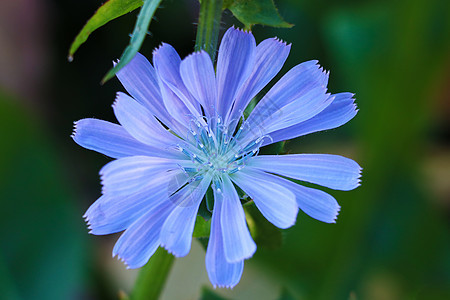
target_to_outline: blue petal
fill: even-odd
[[[296,100],[288,104],[276,111],[271,115],[266,117],[262,123],[256,123],[256,126],[264,127],[264,132],[268,133],[294,125],[309,119],[313,117],[322,111],[334,101],[334,97],[327,93],[320,87],[312,89]]]
[[[244,212],[238,195],[233,185],[228,176],[223,176],[223,190],[219,197],[223,197],[222,211],[220,216],[222,229],[223,241],[225,255],[227,262],[239,262],[252,256],[256,250],[256,245],[251,236],[247,226]]]
[[[178,144],[181,140],[171,133],[166,130],[154,117],[147,109],[138,103],[132,98],[123,93],[118,92],[116,100],[113,106],[115,115],[123,127],[135,138],[143,143],[157,147],[163,150],[167,150],[172,145]]]
[[[99,198],[87,211],[84,217],[88,223],[91,234],[101,235],[115,233],[126,229],[136,220],[149,210],[159,204],[170,196],[168,184],[174,177],[182,171],[177,171],[173,172],[167,172],[150,180],[150,184],[147,184],[142,188],[136,192],[126,195],[122,195],[114,193],[108,193]]]
[[[338,155],[320,154],[294,154],[290,155],[263,155],[252,158],[248,163],[248,165],[265,171],[320,185],[338,190],[352,190],[360,185],[361,168],[355,161]]]
[[[139,268],[146,264],[149,259],[154,253],[160,244],[160,240],[159,239],[161,228],[168,215],[175,205],[166,198],[162,198],[166,201],[163,201],[148,211],[132,224],[121,236],[118,240],[113,250],[113,256],[118,255],[119,259],[123,260],[128,266],[128,268]]]
[[[161,90],[163,97],[163,101],[169,113],[174,119],[176,121],[174,125],[175,129],[179,136],[184,137],[187,132],[189,128],[190,123],[193,118],[193,114],[189,110],[183,102],[164,82],[160,82]]]
[[[160,47],[153,52],[153,61],[157,72],[161,80],[160,85],[160,89],[170,89],[176,97],[164,99],[167,110],[172,114],[171,111],[173,105],[180,108],[182,107],[186,110],[191,114],[195,116],[201,115],[201,109],[199,104],[186,89],[180,74],[180,68],[181,60],[177,52],[171,45],[163,43]]]
[[[116,74],[121,83],[132,97],[142,105],[148,109],[152,114],[156,116],[165,124],[170,127],[173,121],[171,117],[164,106],[161,95],[155,70],[147,59],[138,52],[133,59]]]
[[[336,128],[346,123],[354,117],[357,112],[352,93],[339,93],[334,95],[335,97],[332,103],[316,116],[303,122],[297,124],[284,129],[283,129],[270,133],[271,140],[266,139],[264,145],[294,138],[314,132]]]
[[[126,229],[137,219],[146,212],[151,204],[151,202],[145,201],[143,197],[134,197],[132,196],[116,198],[103,195],[93,204],[85,214],[90,234],[99,235],[106,235],[116,233]]]
[[[116,195],[125,195],[134,193],[162,180],[167,180],[167,176],[171,174],[169,171],[176,170],[182,172],[181,167],[194,167],[193,163],[189,160],[178,160],[144,156],[133,156],[123,158],[110,162],[103,167],[100,172],[103,188],[103,193],[108,193]]]
[[[273,106],[271,107],[267,107],[267,111],[261,110],[258,112],[252,112],[246,124],[245,129],[240,138],[238,146],[244,147],[250,142],[260,137],[270,135],[271,132],[286,128],[312,118],[331,104],[334,98],[327,94],[323,87],[315,87],[306,92],[299,98],[289,103],[277,110],[271,111],[278,103],[266,103]],[[263,113],[263,115],[257,115],[257,113]]]
[[[169,201],[173,202],[175,206],[163,226],[160,237],[161,241],[161,245],[165,247],[170,252],[176,256],[181,257],[187,255],[190,249],[193,231],[197,213],[200,203],[204,196],[211,181],[211,176],[206,175],[200,182],[195,181],[184,187],[180,191],[173,195]]]
[[[217,89],[214,68],[210,57],[204,50],[190,55],[181,62],[180,71],[183,81],[189,91],[203,107],[208,116],[214,116],[214,108],[217,107]]]
[[[255,58],[255,64],[252,72],[237,94],[233,109],[227,120],[232,120],[240,117],[248,104],[274,77],[280,70],[288,56],[291,46],[275,38],[270,38],[263,41],[256,47]]]
[[[237,93],[252,71],[255,59],[255,53],[256,43],[252,33],[242,31],[231,27],[224,35],[219,48],[217,67],[217,81],[219,105],[218,104],[217,110],[220,116],[226,117],[233,104],[233,102]]]
[[[323,222],[330,223],[335,223],[340,207],[336,200],[330,195],[322,191],[316,189],[305,187],[303,186],[282,178],[279,178],[279,183],[284,182],[284,186],[294,193],[296,197],[297,203],[300,209],[311,217]]]
[[[89,118],[80,120],[75,123],[74,130],[72,137],[76,143],[85,148],[96,151],[113,158],[117,158],[136,155],[140,155],[161,156],[161,150],[144,144],[138,141],[129,134],[122,126],[102,120]]]
[[[223,198],[215,192],[214,196],[215,200],[213,214],[211,224],[211,232],[205,259],[206,268],[210,281],[214,287],[223,287],[232,288],[238,283],[242,275],[244,263],[240,261],[232,263],[228,262],[225,256],[223,236],[223,221],[222,216]]]
[[[324,72],[317,63],[317,61],[309,61],[296,66],[292,69],[279,81],[274,86],[255,107],[244,124],[244,130],[240,138],[240,146],[244,146],[255,139],[275,131],[289,127],[310,119],[321,112],[332,103],[334,97],[327,93],[326,85],[328,80],[328,73]]]
[[[252,112],[253,117],[249,115],[249,120],[256,117],[269,116],[274,112],[278,110],[282,107],[300,98],[313,89],[318,88],[322,88],[325,93],[328,79],[328,74],[321,69],[317,61],[313,60],[302,63],[296,66],[286,73],[269,91],[256,106]]]
[[[267,220],[276,226],[285,229],[295,224],[298,208],[295,198],[295,196],[292,192],[281,185],[274,182],[275,175],[268,174],[258,170],[247,167],[231,175],[230,178],[246,193],[252,198],[258,208]]]

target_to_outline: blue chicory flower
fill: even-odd
[[[316,154],[257,155],[261,146],[340,126],[354,117],[357,112],[352,93],[327,94],[328,74],[314,61],[304,62],[291,69],[265,94],[245,120],[242,113],[253,98],[270,82],[283,66],[291,46],[275,38],[266,39],[257,45],[252,34],[231,27],[225,34],[220,45],[216,72],[208,54],[201,50],[181,60],[174,48],[165,43],[153,52],[153,66],[140,53],[116,75],[131,96],[119,92],[113,108],[120,125],[96,119],[84,119],[76,122],[73,138],[79,145],[116,159],[104,166],[100,172],[103,186],[102,195],[87,211],[85,216],[92,234],[103,235],[124,231],[112,251],[131,268],[143,267],[160,245],[178,257],[187,255],[190,250],[194,226],[199,207],[209,187],[213,189],[214,199],[210,237],[206,255],[206,267],[211,283],[215,286],[231,288],[239,282],[243,269],[243,262],[254,254],[256,246],[249,232],[240,198],[235,187],[240,187],[254,202],[264,217],[280,229],[294,225],[299,208],[315,219],[329,223],[334,223],[340,207],[332,196],[322,191],[297,184],[283,177],[304,181],[338,190],[352,190],[359,185],[361,168],[353,160],[336,155]]]

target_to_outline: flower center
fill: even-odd
[[[229,132],[234,126],[228,126],[228,124],[223,124],[220,116],[212,118],[203,117],[191,120],[190,128],[187,135],[184,139],[185,143],[177,145],[177,149],[191,159],[196,168],[183,168],[193,178],[202,178],[206,172],[218,177],[225,173],[230,174],[234,173],[242,169],[249,158],[257,154],[262,144],[264,137],[259,137],[243,146],[239,139],[244,127],[240,126],[236,132]]]

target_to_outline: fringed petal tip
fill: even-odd
[[[86,226],[87,224],[88,233],[91,234],[95,235],[94,231],[95,229],[90,219],[89,218],[85,218]]]
[[[290,49],[292,45],[292,43],[289,43],[289,44],[285,41],[277,37],[272,37],[274,38],[269,38],[276,42],[280,44],[289,48]]]
[[[112,252],[112,258],[115,258],[126,265],[126,269],[130,269],[131,268],[127,262],[127,260],[119,254],[117,249],[115,247]]]
[[[169,249],[169,247],[162,243],[161,242],[160,247],[162,247],[170,254],[178,258],[181,257],[183,257],[189,254],[190,250],[186,253],[175,253],[173,250]]]
[[[103,173],[101,169],[99,172],[101,186],[102,190],[101,191],[103,195],[106,193],[105,186],[105,176],[104,171]]]
[[[339,215],[341,208],[339,205],[337,205],[336,210],[336,214],[332,222],[329,223],[335,223],[333,224],[337,223],[337,219]]]
[[[161,43],[161,44],[154,48],[152,52],[152,56],[154,56],[161,47],[163,47],[164,43]]]
[[[92,205],[84,214],[82,217],[89,226],[90,224],[91,215],[90,212],[91,214],[91,209]]]
[[[153,48],[152,55],[153,56],[159,52],[157,51],[160,51],[163,47],[170,46],[171,48],[171,45],[163,42],[161,44],[154,49]]]
[[[70,137],[75,140],[77,134],[78,124],[81,120],[77,120],[79,121],[74,121],[73,124],[73,129],[71,134]]]
[[[105,185],[106,187],[105,181],[107,176],[106,176],[105,172],[104,167],[99,170],[99,175],[100,179],[101,189],[102,195],[106,194],[106,190]]]
[[[238,263],[245,260],[250,259],[255,253],[257,249],[256,245],[255,243],[255,247],[253,251],[251,251],[251,253],[240,258],[235,260],[229,260],[225,255],[225,260],[229,263],[231,264]]]
[[[118,260],[125,264],[127,270],[130,269],[134,269],[137,267],[132,267],[127,263],[126,259],[122,257],[113,251],[112,256],[113,258],[117,258],[117,260]]]
[[[353,107],[356,113],[357,111],[358,113],[359,109],[356,103],[356,96],[355,98],[356,94],[354,93],[353,93],[347,92],[349,93],[345,93],[343,94],[348,94],[348,98],[353,102],[351,102],[353,105]]]
[[[122,96],[120,95],[124,93],[121,92],[117,92],[115,96],[115,98],[111,106],[112,106],[113,109],[115,109],[118,104],[119,98]]]
[[[104,179],[101,179],[101,189],[102,195],[109,194],[108,190],[105,186],[104,181]]]
[[[90,227],[91,223],[90,217],[86,214],[85,213],[82,217],[88,226]],[[89,227],[88,229],[90,229]]]
[[[227,32],[232,30],[241,32],[247,34],[251,34],[252,36],[252,32],[251,29],[248,29],[248,30],[244,28],[245,29],[234,26],[236,25],[231,25],[233,26],[231,27],[227,30]]]
[[[235,284],[225,285],[217,284],[213,284],[213,287],[214,289],[221,288],[233,289],[237,284],[236,282]]]
[[[331,71],[327,70],[322,66],[321,66],[319,62],[317,60],[316,66],[318,71],[323,75],[321,79],[321,87],[327,90],[328,83],[330,72]]]
[[[92,224],[90,219],[88,218],[86,218],[85,221],[87,225],[88,233],[89,234],[94,235],[98,235],[95,231],[96,229],[94,225]]]
[[[198,50],[186,56],[183,60],[187,60],[185,59],[196,56],[203,54],[207,54],[208,56],[208,54],[205,50],[201,49],[199,50]]]
[[[356,177],[357,181],[357,186],[361,185],[363,172],[362,173],[363,169],[358,163],[359,170],[358,171],[358,176]]]
[[[356,113],[360,110],[359,109],[356,103],[356,99],[353,97],[350,99],[354,102],[352,102],[353,106],[353,110],[354,109]]]

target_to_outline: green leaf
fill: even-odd
[[[280,247],[282,243],[282,235],[280,229],[275,226],[265,219],[265,218],[260,212],[254,203],[244,205],[244,209],[246,216],[247,222],[252,236],[254,240],[257,245],[271,249],[275,249]]]
[[[270,26],[275,27],[289,28],[294,25],[286,22],[285,22],[279,14],[273,0],[236,0],[232,1],[226,1],[224,6],[230,10],[237,19],[245,25],[246,29],[251,29],[252,26],[257,24]]]
[[[206,220],[201,216],[197,216],[193,234],[194,239],[195,238],[200,238],[209,237],[210,233],[211,220]]]
[[[147,33],[150,22],[153,16],[161,1],[162,0],[145,0],[144,4],[140,12],[128,46],[127,46],[122,55],[118,64],[117,64],[106,74],[102,80],[102,84],[110,79],[123,67],[132,60],[135,55],[140,48]]]
[[[104,25],[110,21],[119,17],[138,8],[143,5],[143,0],[110,0],[102,5],[88,21],[82,29],[75,38],[70,47],[68,58],[69,62],[73,60],[73,55],[77,50],[88,38],[91,33],[97,29]]]

